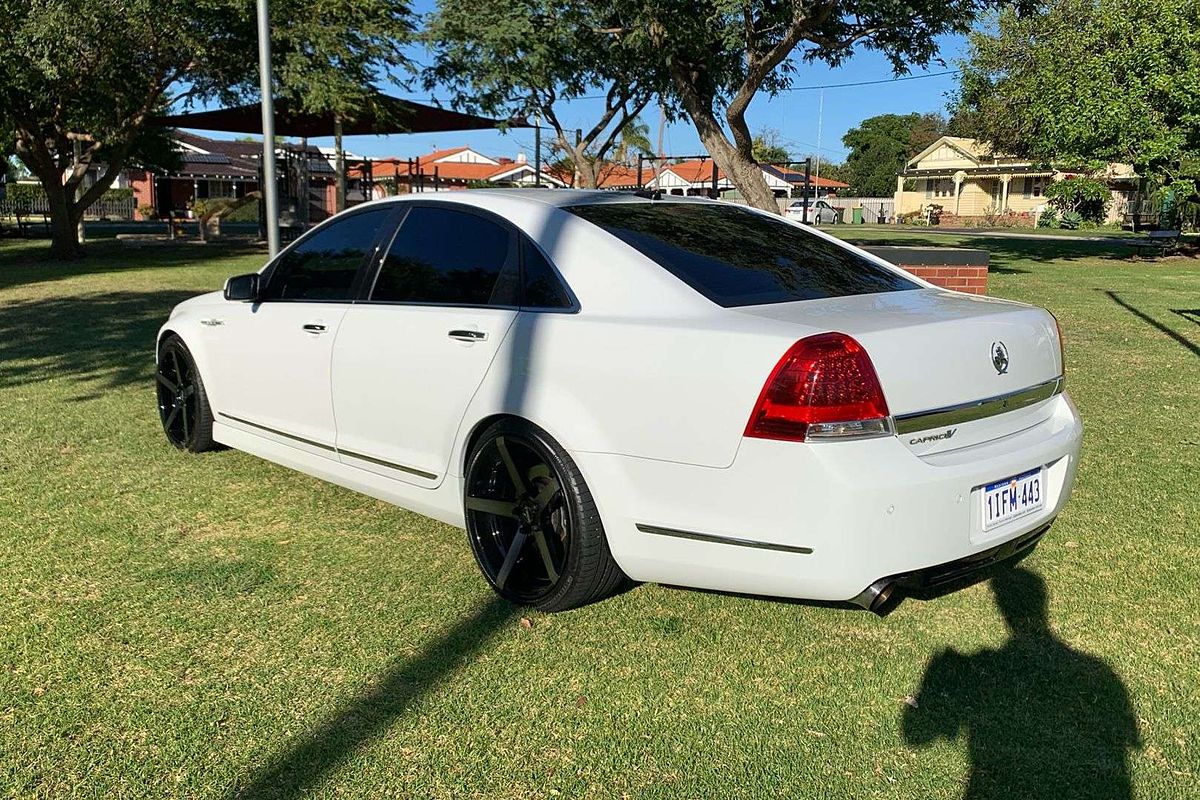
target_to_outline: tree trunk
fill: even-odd
[[[78,224],[82,215],[73,198],[74,188],[68,189],[58,180],[42,178],[42,184],[48,199],[51,235],[50,255],[57,259],[75,259],[82,256],[82,249],[78,239]]]
[[[578,188],[589,189],[597,189],[599,166],[598,162],[593,162],[585,157],[583,148],[579,147],[575,150],[573,158],[578,179]]]
[[[672,77],[686,112],[691,119],[701,141],[718,166],[741,193],[746,203],[755,208],[778,214],[780,210],[773,193],[767,184],[762,171],[752,156],[750,140],[745,136],[744,117],[739,113],[730,125],[741,125],[742,139],[746,140],[742,148],[735,145],[718,122],[713,112],[712,98],[701,97],[690,77],[681,67],[672,67]]]

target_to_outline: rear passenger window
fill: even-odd
[[[393,212],[393,208],[379,208],[346,216],[323,226],[299,242],[282,256],[273,269],[262,299],[271,300],[345,301],[350,299],[355,277],[367,254],[373,247],[382,226]]]
[[[917,289],[916,283],[839,244],[824,239],[788,222],[725,204],[650,202],[608,202],[573,206],[564,209],[596,225],[642,253],[717,304],[732,307]]]
[[[523,292],[521,302],[522,307],[545,309],[571,308],[573,304],[555,271],[540,250],[529,241],[522,239]]]
[[[507,228],[475,214],[451,209],[417,206],[408,212],[382,264],[371,295],[373,301],[423,303],[457,305],[517,305],[519,285],[519,268],[514,239]]]

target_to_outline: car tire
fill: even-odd
[[[176,448],[196,453],[220,449],[212,437],[213,417],[202,379],[194,359],[181,338],[173,334],[166,337],[160,346],[156,366],[156,392],[160,418],[166,438]]]
[[[480,569],[495,592],[513,603],[534,607],[545,612],[564,611],[598,601],[613,594],[627,579],[611,555],[597,507],[580,471],[567,452],[543,430],[524,420],[506,417],[489,426],[476,440],[468,457],[464,485],[464,508],[468,541]]]

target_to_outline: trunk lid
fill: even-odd
[[[934,289],[916,290],[736,308],[737,312],[771,320],[797,324],[797,338],[832,330],[854,336],[871,356],[892,416],[900,418],[1004,396],[1050,382],[1051,386],[998,415],[976,421],[949,424],[943,415],[909,421],[901,438],[915,452],[922,454],[954,449],[1011,434],[1036,424],[1049,413],[1044,397],[1062,370],[1055,318],[1043,309],[1019,303]],[[953,429],[952,435],[937,437]]]

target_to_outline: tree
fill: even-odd
[[[75,231],[84,211],[111,185],[125,165],[160,166],[173,158],[166,131],[148,125],[148,119],[173,104],[212,99],[228,102],[256,96],[256,30],[252,4],[233,0],[0,0],[0,27],[9,37],[0,53],[0,135],[8,131],[0,151],[11,148],[46,190],[51,222],[52,254],[64,258],[81,254]],[[277,63],[282,92],[298,96],[309,111],[327,107],[334,97],[354,95],[381,65],[396,63],[396,41],[408,32],[407,6],[398,0],[347,0],[323,13],[298,0],[273,1],[273,38],[278,38]],[[99,169],[98,179],[85,187],[83,179],[91,168]]]
[[[848,130],[841,140],[848,149],[845,181],[851,185],[850,193],[857,196],[874,197],[891,196],[895,190],[896,173],[903,168],[907,161],[945,133],[946,123],[940,115],[911,113],[906,115],[884,114],[865,119],[857,126]]]
[[[955,121],[969,134],[991,142],[997,151],[1028,157],[1036,162],[1096,170],[1110,162],[1133,164],[1139,173],[1169,187],[1180,198],[1194,198],[1200,176],[1200,5],[1193,0],[1050,0],[1041,15],[1023,16],[1008,10],[1000,13],[992,26],[971,34],[954,102]]]
[[[755,161],[761,163],[779,163],[791,161],[791,153],[782,143],[779,131],[769,128],[764,128],[752,139],[752,154]]]
[[[606,162],[626,127],[638,116],[661,87],[636,43],[627,44],[608,33],[613,23],[608,6],[569,0],[531,0],[517,5],[501,0],[441,0],[435,13],[429,18],[424,38],[434,52],[433,64],[424,74],[427,87],[443,86],[450,91],[453,106],[476,112],[541,117],[553,131],[556,149],[566,155],[584,187],[596,187],[598,180],[597,166]],[[590,127],[574,130],[560,117],[563,102],[596,94],[603,106]]]
[[[853,3],[834,0],[613,0],[605,6],[613,20],[613,28],[623,45],[645,53],[650,67],[663,71],[669,80],[672,107],[689,117],[705,147],[750,203],[760,209],[777,210],[776,203],[755,161],[752,136],[746,121],[746,111],[760,91],[772,93],[788,88],[802,63],[818,62],[835,66],[850,57],[857,47],[881,51],[897,73],[928,64],[936,56],[938,35],[966,31],[979,12],[996,4],[999,0],[859,0]]]

